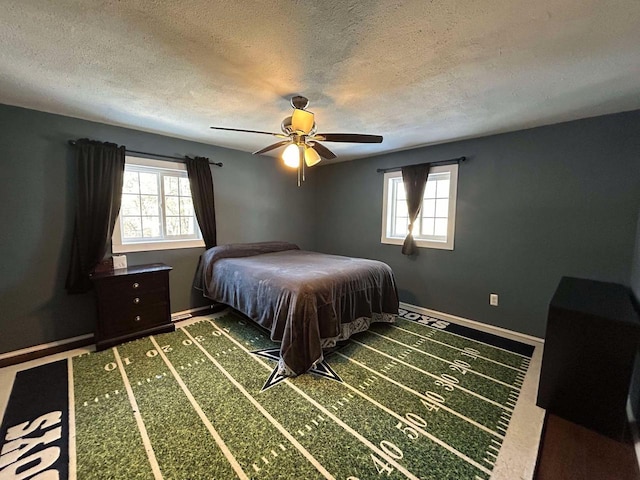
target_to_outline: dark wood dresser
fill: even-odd
[[[159,263],[134,266],[97,273],[92,276],[97,296],[98,321],[95,337],[97,350],[102,350],[127,341],[149,335],[173,331],[175,326],[171,323],[171,316],[169,290],[169,273],[172,267]]]
[[[565,419],[581,425],[616,440],[623,440],[627,427],[626,405],[636,356],[640,343],[640,319],[632,301],[631,291],[623,285],[568,277],[563,277],[550,303],[537,401],[537,405]]]

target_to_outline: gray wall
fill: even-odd
[[[640,110],[488,137],[400,152],[318,168],[314,184],[316,193],[316,249],[323,252],[378,259],[387,262],[395,272],[402,301],[540,337],[544,337],[548,304],[561,276],[574,276],[629,284],[640,200]],[[459,168],[455,251],[420,249],[417,258],[408,258],[400,254],[401,247],[380,244],[383,177],[375,169],[464,156],[470,159]],[[499,293],[500,307],[489,307],[489,293]]]
[[[64,289],[74,213],[75,175],[73,151],[66,140],[86,137],[125,145],[130,149],[173,155],[201,155],[225,163],[223,168],[213,167],[219,243],[242,242],[281,239],[298,243],[304,248],[311,247],[313,225],[308,216],[311,206],[311,189],[296,188],[295,174],[285,170],[274,159],[177,139],[14,107],[0,105],[0,206],[0,263],[0,353],[92,332],[95,320],[94,294],[69,296]],[[208,303],[192,293],[191,282],[202,249],[176,250],[127,254],[129,264],[163,262],[175,268],[170,274],[172,311],[179,311]]]
[[[213,167],[220,243],[282,239],[324,252],[366,257],[385,261],[395,269],[402,301],[543,337],[548,302],[562,274],[631,284],[640,292],[640,231],[638,209],[640,202],[640,112],[632,112],[374,157],[313,169],[304,188],[297,189],[294,175],[273,159],[162,136],[18,108],[0,105],[0,186],[1,198],[0,353],[92,332],[95,320],[93,294],[68,296],[64,289],[72,227],[75,176],[73,152],[66,140],[87,137],[126,145],[130,149],[177,155],[202,155],[225,164],[221,169]],[[421,249],[417,258],[402,257],[398,246],[380,244],[382,179],[376,168],[462,156],[470,159],[460,166],[455,251]],[[163,262],[175,267],[171,275],[172,311],[178,311],[207,303],[190,289],[192,276],[202,249],[186,249],[128,254],[129,264]],[[489,307],[488,294],[494,292],[500,294],[500,307]]]

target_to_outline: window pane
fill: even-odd
[[[424,198],[434,198],[436,195],[436,186],[437,182],[433,180],[428,180],[426,184]]]
[[[185,218],[183,217],[179,220],[181,221],[181,225],[180,229],[181,231],[181,235],[193,235],[194,233],[194,224],[193,217],[189,217]]]
[[[433,236],[434,234],[434,219],[429,217],[425,218],[422,218],[421,235],[424,236]]]
[[[448,208],[449,202],[448,198],[444,199],[440,199],[436,200],[435,216],[438,217],[447,217],[448,215]]]
[[[127,157],[124,175],[120,214],[120,232],[122,244],[152,243],[165,241],[170,242],[201,238],[194,211],[189,179],[185,171],[176,166],[166,167],[149,162],[137,162],[135,158]]]
[[[183,216],[192,216],[194,215],[193,204],[192,199],[189,197],[181,197],[180,200],[180,215]]]
[[[421,216],[426,217],[434,217],[435,215],[435,211],[436,201],[432,199],[428,200],[424,200],[423,203],[421,211]]]
[[[121,207],[120,214],[125,216],[130,215],[140,215],[140,200],[138,195],[134,194],[123,194],[122,197]]]
[[[140,192],[144,194],[153,194],[157,195],[158,191],[158,178],[157,174],[153,173],[140,172]]]
[[[160,216],[143,216],[142,219],[143,233],[143,237],[147,238],[152,237],[160,237]]]
[[[191,197],[190,184],[188,178],[179,178],[179,194],[182,196],[187,196]]]
[[[400,179],[396,179],[396,181],[394,181],[394,187],[396,191],[396,199],[399,200],[406,200],[406,195],[404,185],[401,178]]]
[[[180,235],[180,218],[178,217],[167,217],[166,220],[166,226],[167,230],[166,234],[169,236],[176,236]]]
[[[138,172],[126,171],[126,169],[124,173],[123,188],[123,193],[139,193],[139,181]]]
[[[437,185],[437,197],[440,198],[448,198],[449,196],[450,180],[451,179],[447,178],[446,179],[438,180]]]
[[[178,179],[177,177],[165,175],[164,178],[164,183],[165,195],[179,195]]]
[[[141,205],[141,211],[142,215],[155,215],[153,216],[159,215],[159,202],[157,196],[147,195],[140,195]]]
[[[397,202],[396,203],[396,213],[395,211],[396,216],[404,217],[408,217],[408,210],[406,200],[402,200]]]
[[[179,209],[179,197],[173,197],[165,196],[165,215],[170,216],[177,216],[180,214]]]
[[[403,218],[397,217],[395,221],[394,232],[393,231],[394,236],[399,236],[401,235],[406,236],[408,232],[408,218]]]
[[[434,232],[436,236],[445,236],[446,238],[447,232],[447,219],[441,219],[437,218],[436,220],[435,218],[435,232]]]
[[[142,226],[140,217],[122,217],[122,234],[124,238],[135,239],[142,237]]]

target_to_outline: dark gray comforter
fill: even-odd
[[[302,374],[323,358],[322,347],[330,345],[368,327],[372,321],[393,321],[398,311],[398,299],[394,276],[389,266],[379,261],[323,254],[301,250],[295,245],[283,242],[263,242],[254,244],[225,245],[212,248],[204,252],[196,282],[201,285],[205,296],[233,307],[270,331],[272,340],[281,342],[281,373],[288,375]]]

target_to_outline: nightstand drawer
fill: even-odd
[[[112,278],[107,281],[102,282],[100,286],[102,293],[105,297],[109,297],[125,295],[139,296],[147,292],[161,291],[166,292],[167,288],[168,274],[139,274]]]
[[[112,309],[116,309],[120,310],[124,308],[135,307],[148,306],[160,303],[167,303],[169,300],[167,289],[148,292],[114,292],[105,293],[99,300],[99,310],[103,311],[109,316]]]
[[[127,307],[110,309],[109,314],[103,317],[103,322],[101,323],[102,333],[105,335],[110,336],[147,329],[151,326],[156,325],[164,324],[170,321],[169,307],[167,303],[157,303],[152,305],[129,308]]]

